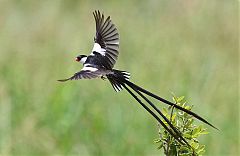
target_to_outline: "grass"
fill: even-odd
[[[54,1],[2,0],[0,4],[0,68],[0,154],[5,155],[126,155],[161,155],[153,141],[158,134],[156,121],[152,118],[125,92],[115,93],[108,82],[97,79],[90,81],[86,80],[70,82],[65,84],[59,83],[55,80],[67,77],[79,70],[82,66],[73,61],[74,57],[79,54],[87,54],[91,51],[95,25],[92,13],[95,9],[103,10],[106,15],[111,15],[112,19],[117,26],[121,36],[120,55],[115,68],[125,69],[132,73],[132,81],[170,100],[172,91],[177,95],[185,95],[187,101],[194,105],[194,111],[206,118],[218,127],[220,132],[209,128],[210,134],[201,140],[206,146],[206,155],[238,155],[239,149],[238,133],[239,116],[238,112],[239,104],[238,75],[239,71],[238,40],[238,29],[237,2],[217,1],[188,1],[184,2],[176,1],[130,1],[108,1],[104,2],[96,1],[66,1],[58,0]],[[156,104],[161,108],[162,104]]]

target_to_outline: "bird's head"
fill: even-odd
[[[85,62],[87,58],[87,56],[85,55],[79,55],[74,59],[78,62],[85,63]]]

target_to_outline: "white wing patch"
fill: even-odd
[[[86,66],[85,65],[82,69],[82,71],[89,71],[94,72],[98,70],[97,68]]]
[[[99,53],[104,56],[105,56],[105,54],[106,50],[104,48],[100,48],[102,47],[97,43],[94,43],[94,48],[93,46],[92,53],[89,55],[95,55],[93,53],[94,51]]]

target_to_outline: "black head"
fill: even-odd
[[[86,55],[79,55],[74,59],[78,62],[80,62],[84,63],[87,57]]]

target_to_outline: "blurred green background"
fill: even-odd
[[[239,119],[238,58],[238,34],[238,1],[196,0],[192,1],[138,0],[129,1],[125,0],[119,1],[76,1],[54,0],[43,1],[17,0],[0,0],[0,7],[0,155],[110,155],[162,155],[162,151],[157,150],[157,145],[152,142],[158,135],[157,122],[144,110],[125,92],[115,93],[109,83],[100,79],[75,81],[60,84],[57,79],[66,78],[83,67],[74,61],[75,56],[79,54],[89,54],[92,48],[95,25],[92,13],[96,8],[111,16],[120,33],[120,55],[115,68],[124,69],[132,73],[132,81],[170,100],[172,91],[178,96],[184,95],[189,103],[194,105],[194,111],[206,118],[221,130],[217,131],[207,126],[210,134],[202,137],[201,141],[206,145],[206,155],[238,155],[239,141]],[[163,104],[156,103],[161,109]]]

